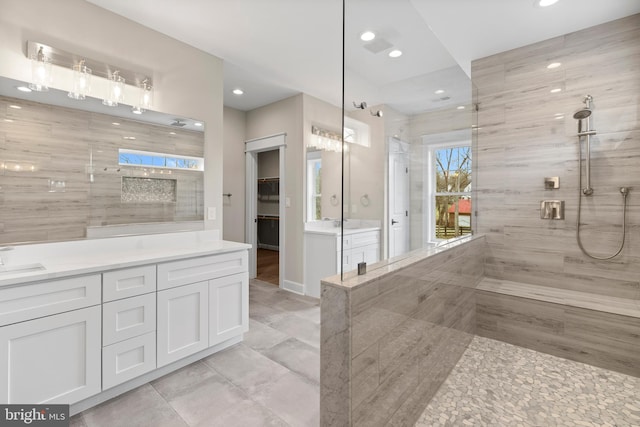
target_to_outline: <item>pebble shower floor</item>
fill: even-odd
[[[582,426],[607,427],[640,426],[640,378],[634,377],[527,349],[486,338],[475,337],[455,368],[434,397],[417,422],[415,427],[456,426],[495,426],[499,427],[536,426]]]

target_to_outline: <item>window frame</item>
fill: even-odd
[[[424,199],[423,210],[426,214],[425,240],[427,246],[437,244],[451,239],[442,239],[436,237],[435,210],[437,196],[467,196],[474,204],[473,197],[473,153],[471,140],[456,140],[451,142],[441,143],[424,143],[428,150],[425,150],[427,168],[427,193]],[[437,171],[436,156],[437,151],[449,148],[458,148],[461,147],[468,147],[471,158],[470,168],[472,176],[471,187],[469,191],[457,192],[436,192],[436,175]],[[473,234],[473,211],[470,217],[470,224]]]
[[[320,164],[320,171],[322,167],[322,158],[321,151],[308,151],[307,154],[306,165],[307,189],[307,214],[306,216],[307,222],[317,221],[323,218],[315,218],[316,206],[317,208],[316,198],[320,197],[320,201],[323,194],[315,192],[315,182],[313,173],[316,164]]]

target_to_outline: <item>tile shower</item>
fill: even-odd
[[[479,105],[476,139],[474,143],[476,238],[438,254],[383,267],[383,273],[323,283],[321,354],[321,425],[412,425],[420,418],[422,425],[473,425],[473,418],[441,419],[420,413],[443,383],[443,392],[432,401],[440,410],[450,404],[451,395],[459,400],[481,398],[462,394],[471,374],[475,379],[474,361],[487,351],[500,364],[501,353],[521,357],[521,369],[545,370],[550,366],[563,366],[573,374],[549,381],[552,392],[558,381],[573,384],[595,408],[602,407],[601,418],[567,416],[580,401],[544,405],[528,420],[519,417],[526,405],[509,412],[511,425],[597,425],[598,420],[614,425],[637,425],[640,367],[640,201],[640,129],[639,116],[640,100],[640,14],[472,62],[472,79],[477,90],[474,101]],[[583,202],[581,236],[589,251],[600,255],[614,253],[620,241],[622,216],[619,186],[632,187],[628,200],[626,246],[620,255],[611,261],[592,260],[582,253],[575,240],[578,193],[578,155],[577,122],[572,118],[587,93],[595,98],[592,126],[599,132],[592,139],[592,184],[596,193]],[[540,200],[565,200],[565,220],[540,220]],[[505,387],[496,366],[487,367],[495,387]],[[544,178],[559,176],[559,189],[545,189]],[[598,391],[601,386],[613,390],[620,385],[621,394],[605,397]],[[531,349],[505,350],[507,344],[485,339],[484,336]],[[616,380],[616,385],[598,384],[593,378]],[[487,413],[478,408],[477,426]],[[561,62],[561,67],[547,69],[551,62]],[[597,388],[581,387],[582,379]],[[591,365],[575,365],[570,359]]]

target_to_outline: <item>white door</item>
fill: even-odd
[[[157,366],[161,367],[202,350],[208,348],[208,282],[204,281],[188,285],[164,290],[157,293]]]
[[[248,330],[248,273],[234,274],[236,275],[227,276],[209,281],[209,345],[212,346],[233,337],[241,335]]]
[[[409,157],[407,152],[389,152],[389,194],[388,198],[389,220],[389,258],[404,254],[409,250],[409,234],[410,228],[409,219]]]
[[[0,402],[5,403],[60,404],[72,404],[101,392],[101,306],[95,306],[11,325],[0,328]]]

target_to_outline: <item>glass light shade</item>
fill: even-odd
[[[51,61],[44,54],[42,46],[40,47],[37,53],[31,57],[32,77],[31,83],[29,84],[29,88],[35,91],[48,91],[48,87],[52,80],[51,73]]]
[[[80,100],[84,100],[90,92],[92,70],[84,65],[84,59],[77,64],[73,66],[73,90],[67,94],[72,99]]]
[[[149,84],[147,79],[142,81],[139,87],[139,93],[138,104],[131,109],[134,114],[140,114],[148,109],[152,107],[152,101],[153,97],[152,86]]]
[[[109,90],[107,98],[103,99],[102,104],[109,106],[118,106],[118,103],[122,102],[124,98],[124,91],[125,79],[121,76],[120,76],[118,71],[114,71],[110,77]]]

